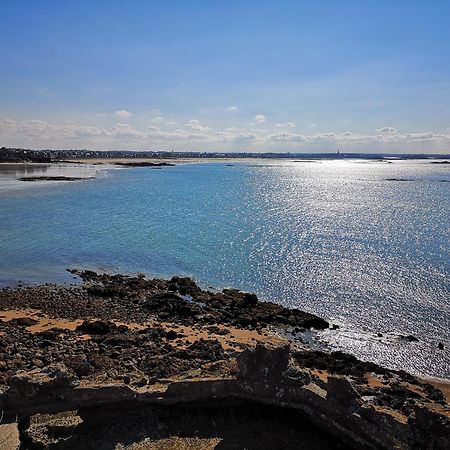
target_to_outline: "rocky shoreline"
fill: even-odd
[[[174,166],[176,165],[172,163],[162,162],[149,162],[143,161],[141,162],[115,162],[114,164],[119,166],[128,167],[148,167],[159,168],[167,166]]]
[[[168,280],[73,271],[84,280],[80,286],[44,285],[0,290],[0,409],[3,413],[0,435],[8,428],[24,448],[125,448],[118,445],[127,440],[130,448],[213,448],[219,442],[247,441],[250,432],[240,428],[240,437],[230,437],[226,431],[236,420],[236,411],[248,411],[248,431],[260,420],[262,425],[266,419],[259,405],[276,409],[277,416],[287,411],[300,415],[296,423],[308,423],[312,426],[285,426],[285,437],[294,433],[282,447],[264,447],[272,438],[254,436],[253,448],[295,448],[299,440],[306,439],[305,448],[337,448],[341,445],[359,448],[449,448],[450,410],[447,398],[438,388],[403,371],[392,371],[341,352],[326,353],[312,350],[288,339],[277,330],[299,332],[313,328],[321,330],[331,327],[328,322],[312,314],[259,300],[256,295],[232,289],[215,292],[202,289],[190,278],[174,277]],[[196,427],[204,429],[201,442],[177,428],[171,408],[175,405],[181,405],[197,415]],[[108,428],[109,421],[119,421],[126,431],[136,415],[166,423],[165,432],[155,433],[145,426],[117,435]],[[209,427],[204,403],[214,406],[212,414],[222,424],[213,433]],[[89,447],[88,442],[101,442],[100,429],[106,429],[115,436],[104,446]],[[165,422],[159,416],[167,414],[173,418]],[[193,447],[187,445],[194,438]]]
[[[80,177],[60,176],[33,176],[29,177],[22,177],[17,179],[20,181],[30,182],[43,181],[70,181],[68,182],[77,181],[83,181],[95,179],[95,177]]]

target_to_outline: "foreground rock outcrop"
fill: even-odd
[[[304,448],[362,448],[441,449],[450,448],[450,408],[441,390],[402,371],[392,371],[341,352],[325,353],[298,346],[277,334],[276,329],[327,328],[327,322],[311,314],[260,301],[254,295],[231,289],[215,292],[203,290],[188,278],[173,277],[169,280],[150,280],[143,277],[112,276],[83,272],[84,285],[72,287],[50,286],[0,290],[0,407],[3,423],[16,423],[23,448],[193,448],[297,448],[302,441]]]
[[[435,401],[430,389],[418,382],[411,384],[403,381],[398,374],[387,374],[387,384],[370,388],[369,379],[364,385],[347,376],[328,374],[320,377],[302,367],[288,345],[276,347],[260,344],[237,355],[237,373],[234,377],[185,380],[176,380],[151,388],[134,388],[124,385],[91,386],[76,382],[75,378],[62,367],[54,367],[12,377],[10,388],[0,397],[0,407],[8,414],[14,413],[22,418],[19,424],[22,440],[33,448],[78,448],[73,445],[81,439],[101,439],[91,422],[100,423],[108,417],[117,419],[130,413],[151,416],[158,411],[168,411],[175,405],[193,408],[200,413],[204,406],[214,404],[216,408],[231,406],[239,409],[244,406],[255,411],[263,409],[262,404],[296,411],[299,430],[305,422],[314,424],[327,440],[334,435],[338,443],[356,448],[447,449],[450,443],[450,411],[445,401]],[[400,404],[388,406],[379,401],[387,398],[398,399],[411,406],[407,413]],[[254,421],[259,420],[258,414],[254,414]],[[150,431],[140,430],[143,435]],[[312,445],[306,448],[318,448]]]
[[[367,372],[354,377],[327,372],[326,377],[317,377],[312,373],[304,370],[301,358],[287,347],[273,349],[258,345],[255,349],[247,351],[238,357],[239,367],[238,378],[241,382],[241,387],[248,396],[264,403],[277,404],[302,411],[315,424],[351,445],[356,447],[413,449],[436,448],[450,448],[450,410],[446,401],[442,394],[431,386],[421,383],[416,379],[375,367],[375,372]]]

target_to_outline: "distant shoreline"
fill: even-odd
[[[290,152],[272,153],[242,152],[236,153],[198,152],[188,151],[184,152],[158,151],[104,151],[82,150],[38,150],[1,147],[0,152],[0,163],[5,162],[9,163],[20,162],[36,162],[41,163],[74,162],[115,161],[128,160],[135,161],[139,159],[149,161],[157,160],[162,161],[181,160],[192,161],[216,160],[281,159],[310,160],[325,159],[323,160],[338,159],[400,160],[411,159],[444,160],[450,159],[450,154],[416,154],[376,153],[342,153],[338,152],[316,153],[300,153]]]
[[[397,159],[387,158],[383,159],[379,158],[348,157],[344,158],[319,158],[306,157],[298,160],[298,156],[278,158],[250,157],[204,157],[200,158],[190,157],[179,157],[168,159],[157,157],[148,157],[144,158],[130,157],[119,157],[83,158],[47,161],[4,161],[0,160],[0,167],[8,166],[39,165],[73,164],[88,165],[109,165],[119,167],[147,167],[162,168],[165,166],[175,166],[181,164],[222,163],[227,163],[231,165],[242,163],[260,163],[272,161],[286,161],[300,164],[305,163],[319,163],[323,161],[361,161],[382,162],[387,164],[397,161],[429,161],[429,164],[434,164],[445,165],[450,164],[450,156],[443,157],[438,160],[427,157],[419,158],[407,158]]]

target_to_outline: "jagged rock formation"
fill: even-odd
[[[90,411],[100,411],[105,408],[118,411],[148,407],[202,403],[214,401],[217,405],[229,401],[250,404],[257,403],[296,410],[319,428],[354,448],[445,449],[450,446],[450,425],[448,405],[431,400],[419,384],[415,386],[415,390],[394,380],[387,389],[375,389],[368,395],[367,386],[363,388],[347,376],[327,374],[326,379],[318,378],[298,365],[288,346],[270,348],[261,344],[240,354],[237,359],[239,369],[236,377],[224,379],[200,379],[185,381],[175,381],[156,388],[133,389],[124,385],[96,386],[83,386],[63,367],[53,367],[26,374],[20,373],[12,378],[9,390],[0,396],[0,408],[8,414],[26,418],[38,414],[55,414],[76,409],[79,413],[67,422],[67,414],[64,419],[66,430],[64,439],[77,434],[77,428]],[[51,416],[44,421],[37,416],[22,422],[22,433],[29,441],[35,439],[51,439],[39,425],[50,420],[57,426],[58,416]],[[402,398],[414,401],[410,414],[393,407],[380,406],[378,401],[381,396],[395,395],[392,385],[398,390],[403,389]],[[55,446],[51,448],[74,448]]]
[[[231,289],[215,292],[203,290],[190,279],[177,277],[166,280],[104,275],[83,271],[84,286],[70,287],[46,286],[0,290],[0,409],[3,413],[3,424],[18,419],[20,436],[25,448],[89,448],[85,442],[100,443],[105,432],[117,446],[122,438],[138,448],[142,439],[157,441],[162,435],[153,434],[148,428],[168,412],[186,408],[199,419],[191,426],[203,428],[202,443],[192,436],[194,443],[210,449],[216,439],[247,439],[256,422],[268,433],[254,439],[262,449],[264,443],[273,443],[267,413],[281,418],[276,427],[284,430],[287,439],[280,448],[296,448],[293,443],[306,439],[305,448],[335,448],[339,444],[356,448],[441,449],[450,448],[449,406],[441,391],[402,371],[392,371],[341,352],[327,353],[300,348],[266,327],[324,328],[329,324],[315,315],[258,300],[255,295]],[[227,423],[238,429],[236,413],[245,409],[248,420],[237,438],[227,434]],[[172,423],[163,434],[165,439],[188,438]],[[216,436],[210,430],[214,420],[223,424]],[[117,424],[123,435],[111,429],[110,423]],[[203,413],[212,404],[211,415]]]

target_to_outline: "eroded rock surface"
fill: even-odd
[[[269,407],[288,408],[286,414],[299,414],[295,425],[288,420],[276,425],[295,440],[305,439],[308,448],[335,448],[340,445],[362,448],[450,448],[449,406],[441,391],[402,371],[392,371],[341,352],[327,353],[302,349],[271,331],[267,327],[325,328],[328,323],[311,314],[259,301],[255,295],[227,288],[220,292],[204,291],[188,278],[174,277],[168,280],[102,275],[91,272],[82,272],[83,286],[70,287],[50,286],[0,290],[0,410],[4,412],[4,420],[14,420],[18,416],[22,440],[31,448],[78,448],[86,442],[106,443],[104,432],[113,433],[109,423],[116,423],[123,434],[114,436],[106,448],[125,442],[133,448],[155,448],[164,442],[184,445],[192,442],[205,448],[233,448],[233,437],[226,434],[227,423],[235,427],[235,416],[226,409],[231,403],[233,412],[245,407],[254,414],[254,422],[239,432],[239,440],[248,439],[253,428],[267,429],[264,413]],[[159,421],[160,408],[191,408],[200,417],[196,426],[210,424],[208,416],[203,412],[213,401],[216,409],[210,414],[223,424],[220,432],[192,436],[172,425],[156,436],[144,419]],[[284,447],[277,447],[271,440],[275,434],[268,433],[265,437],[254,435],[257,446],[246,448],[293,448],[289,439]],[[303,433],[312,424],[322,430],[322,437],[334,436],[334,440],[320,441],[321,433],[314,434],[315,445],[310,435]],[[146,425],[134,429],[133,424],[137,417]],[[284,417],[282,410],[277,409],[274,415]]]

